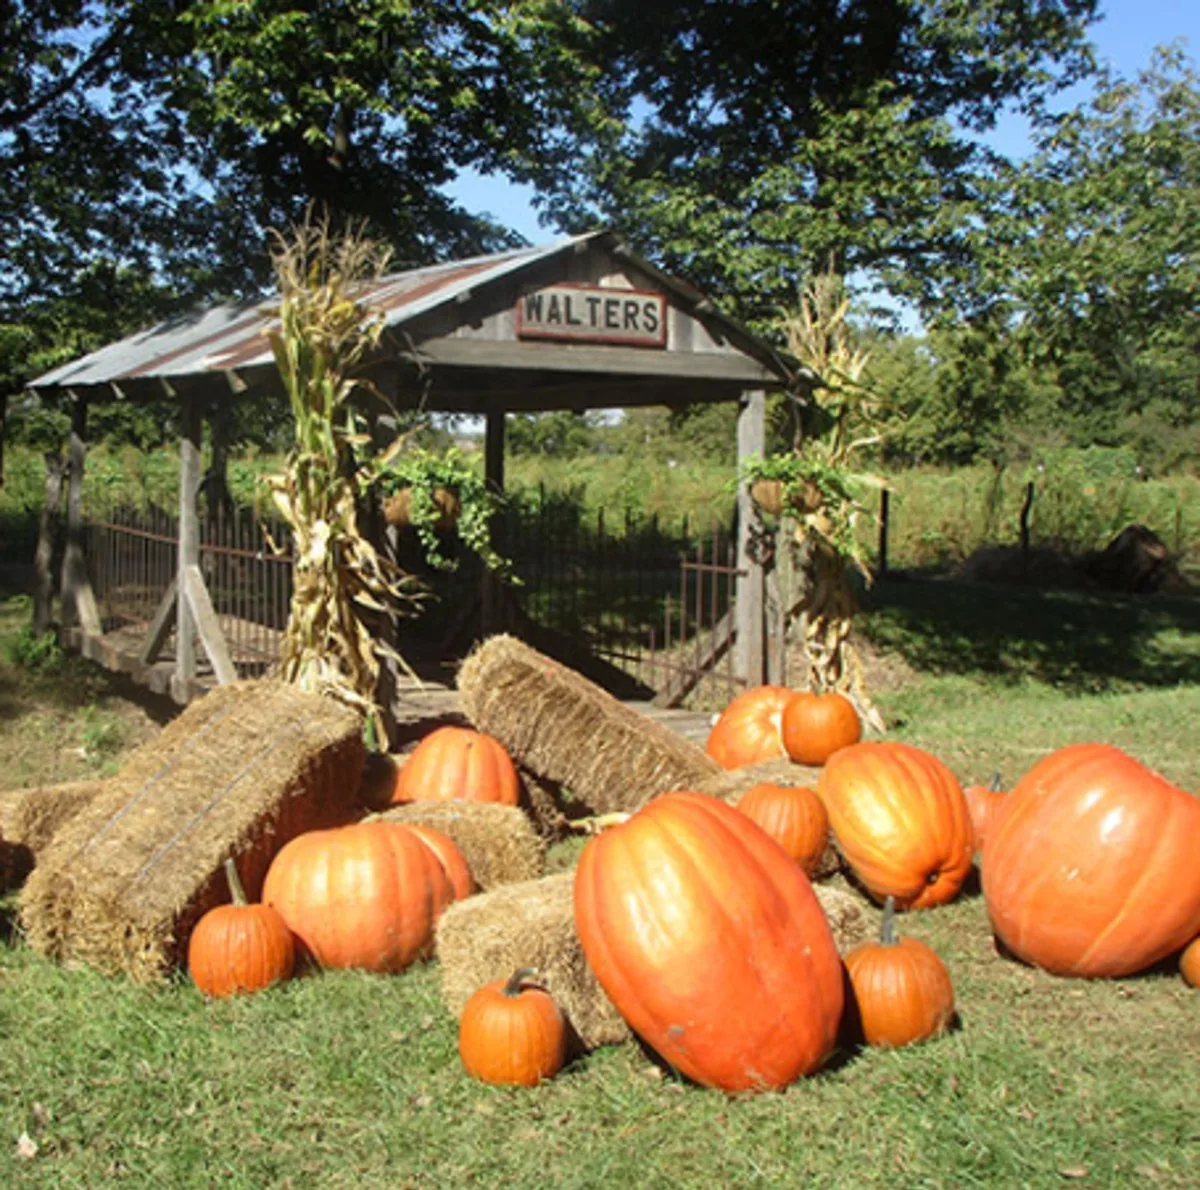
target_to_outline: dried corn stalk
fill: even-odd
[[[425,591],[423,584],[377,551],[358,527],[358,500],[407,441],[400,436],[383,453],[370,452],[370,436],[350,400],[361,391],[383,399],[356,371],[379,342],[383,329],[383,316],[368,305],[369,287],[385,270],[389,251],[355,233],[332,237],[327,221],[308,219],[287,237],[278,237],[273,263],[279,289],[278,328],[268,333],[276,365],[290,400],[296,436],[283,473],[268,478],[272,498],[293,536],[293,596],[281,647],[280,678],[305,690],[326,694],[361,711],[376,734],[382,732],[376,696],[382,655],[409,669],[403,658],[384,643],[377,629],[383,617],[417,613]]]

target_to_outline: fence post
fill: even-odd
[[[188,567],[199,565],[199,526],[197,510],[197,498],[201,477],[200,473],[202,422],[200,407],[194,398],[184,397],[182,403],[180,453],[180,491],[176,599],[176,655],[172,694],[177,702],[187,703],[190,691],[190,684],[196,673],[195,633],[197,624],[187,595]]]
[[[887,575],[888,569],[888,543],[890,500],[890,491],[887,487],[883,487],[880,492],[880,503],[877,572],[880,577]]]

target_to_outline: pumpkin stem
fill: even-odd
[[[894,896],[888,895],[885,902],[881,927],[880,941],[883,946],[895,946],[898,941],[895,929],[895,905]]]
[[[994,793],[999,793],[1002,789],[1001,773],[997,770],[993,775],[989,787],[990,791]]]
[[[610,813],[568,820],[567,825],[570,829],[593,835],[599,834],[612,827],[622,825],[630,819],[631,813],[624,811],[617,811]]]
[[[224,868],[233,905],[244,906],[248,903],[246,895],[235,866],[232,857],[227,857],[224,862]]]
[[[511,976],[502,990],[502,994],[507,997],[514,998],[519,996],[524,982],[536,974],[535,969],[530,967],[523,967],[516,970]]]

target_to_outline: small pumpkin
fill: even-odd
[[[861,737],[861,722],[852,702],[838,691],[819,692],[798,692],[784,707],[781,723],[783,746],[794,763],[818,767],[824,765],[834,752],[859,741]]]
[[[898,1047],[928,1039],[944,1032],[954,1015],[954,991],[948,970],[936,952],[925,943],[913,938],[897,938],[895,930],[894,898],[888,897],[885,905],[879,942],[864,942],[846,954],[845,964],[853,991],[856,1024],[867,1044],[887,1048]]]
[[[1200,936],[1183,950],[1180,959],[1180,970],[1184,981],[1193,987],[1200,988]]]
[[[982,852],[986,838],[997,816],[1004,807],[1007,795],[1002,789],[1001,775],[996,772],[987,786],[976,784],[964,787],[964,792],[973,827],[976,854]]]
[[[431,949],[434,926],[443,909],[454,900],[454,889],[434,849],[404,825],[378,820],[297,835],[279,851],[269,868],[263,886],[263,901],[275,908],[312,957],[323,966],[398,973]]]
[[[737,805],[738,810],[747,816],[779,843],[811,878],[819,869],[829,844],[829,821],[826,809],[813,788],[791,787],[765,782],[753,786],[743,794]]]
[[[455,842],[446,834],[433,828],[419,824],[405,824],[407,828],[432,850],[441,864],[452,887],[455,901],[469,897],[475,890],[474,882],[467,860]]]
[[[421,801],[456,800],[499,803],[514,806],[518,804],[520,784],[515,765],[503,745],[489,735],[466,728],[448,725],[437,729],[422,739],[398,774],[391,800],[393,804]]]
[[[722,768],[731,769],[785,757],[781,732],[781,722],[784,708],[796,693],[787,687],[763,685],[744,692],[732,700],[716,720],[706,741],[706,751]]]
[[[892,895],[898,908],[917,909],[945,903],[957,895],[972,866],[974,838],[966,801],[956,777],[938,758],[911,745],[888,741],[853,744],[834,753],[823,768],[817,788],[829,814],[831,829],[844,858],[869,893],[881,902]]]
[[[625,822],[592,838],[581,852],[574,883],[575,923],[584,954],[602,989],[634,1031],[676,1069],[702,1085],[733,1091],[776,1089],[822,1066],[834,1047],[844,1002],[842,966],[827,920],[808,879],[782,848],[745,815],[716,799],[692,792],[673,792],[653,799]]]
[[[201,917],[190,936],[187,960],[188,971],[196,985],[206,995],[217,999],[241,992],[254,992],[291,977],[294,968],[295,950],[293,935],[280,915],[268,905],[248,903],[232,859],[227,858],[223,864],[233,903],[215,907]]]
[[[1005,809],[987,836],[981,861],[984,898],[995,934],[1014,955],[1054,974],[1087,978],[1119,977],[1140,971],[1179,950],[1200,932],[1200,800],[1111,745],[1085,742],[1059,749],[1034,765],[1009,793]]]
[[[495,981],[477,990],[467,1001],[460,1022],[458,1044],[461,1061],[469,1076],[490,1084],[532,1086],[555,1075],[564,1065],[567,1049],[566,1022],[555,1001],[544,989],[526,983],[533,975],[531,968],[518,969],[508,980]]]

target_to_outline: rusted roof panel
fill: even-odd
[[[267,313],[278,298],[271,294],[260,302],[223,305],[163,322],[62,366],[34,380],[29,387],[42,388],[102,385],[143,378],[169,378],[267,365],[272,362],[265,334],[273,321]],[[591,233],[546,245],[415,269],[384,277],[370,289],[369,302],[385,311],[387,326],[396,327],[437,306],[452,301],[475,285],[490,281],[602,233]]]

